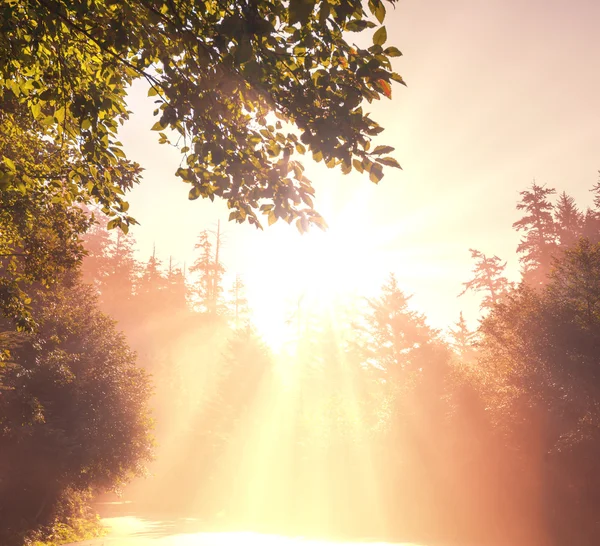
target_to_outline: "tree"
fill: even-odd
[[[593,200],[594,198],[594,205],[596,209],[596,210],[600,210],[600,183],[599,181],[596,185],[595,184],[591,190],[590,190],[594,195]],[[599,173],[600,175],[600,170]]]
[[[83,256],[83,249],[78,237],[89,227],[89,221],[81,210],[72,206],[75,201],[80,201],[79,197],[65,198],[61,174],[63,162],[68,163],[71,159],[68,154],[61,155],[58,147],[38,132],[38,127],[34,122],[30,126],[21,109],[13,109],[10,102],[3,102],[0,110],[0,310],[3,315],[10,318],[18,329],[31,329],[34,325],[31,317],[28,292],[31,285],[38,283],[48,286],[66,270],[80,263]],[[27,181],[35,177],[44,178],[45,184],[28,189]],[[19,166],[14,160],[19,156]]]
[[[594,242],[600,241],[600,181],[590,190],[594,195],[594,207],[587,210],[585,216],[583,227],[584,236]]]
[[[219,248],[221,243],[219,231],[217,233],[215,243],[215,251],[213,251],[213,245],[210,239],[210,232],[204,229],[200,234],[194,249],[201,251],[201,253],[190,268],[190,272],[194,273],[198,273],[199,278],[196,284],[196,291],[201,309],[209,315],[214,317],[222,313],[222,295],[223,291],[222,278],[225,270],[219,259]]]
[[[229,219],[259,225],[258,211],[267,216],[268,222],[296,220],[302,230],[312,223],[324,225],[312,205],[313,190],[294,154],[310,152],[315,160],[349,173],[353,168],[368,172],[375,183],[381,179],[383,165],[398,166],[395,160],[386,156],[393,148],[369,144],[383,129],[362,110],[362,102],[391,96],[391,81],[404,82],[392,69],[390,58],[401,55],[396,47],[386,47],[385,6],[382,0],[371,0],[367,7],[380,26],[372,21],[359,0],[274,2],[263,0],[225,3],[203,0],[180,4],[167,0],[110,2],[30,0],[6,4],[0,16],[3,32],[0,41],[0,90],[3,112],[19,108],[27,129],[34,127],[73,160],[61,162],[66,199],[85,194],[101,203],[113,226],[132,224],[121,191],[139,180],[139,167],[125,159],[121,144],[116,140],[117,128],[127,119],[126,90],[135,79],[145,78],[157,103],[155,130],[163,144],[173,139],[185,158],[176,175],[191,185],[190,198],[222,196],[232,210]],[[3,161],[27,193],[45,189],[46,176],[28,176],[22,149]],[[377,27],[371,48],[352,47],[344,34]]]
[[[233,318],[233,323],[235,328],[242,326],[247,326],[250,316],[250,311],[247,298],[246,296],[245,285],[240,275],[236,274],[234,282],[230,292],[229,312]]]
[[[97,290],[102,311],[121,322],[132,318],[134,303],[134,296],[139,279],[140,267],[134,256],[134,249],[135,241],[131,233],[125,235],[121,230],[107,231],[108,218],[97,211],[94,215],[94,223],[82,238],[86,253],[81,269],[83,281],[91,283]]]
[[[479,361],[486,378],[488,406],[493,409],[494,419],[502,428],[512,450],[519,454],[518,470],[524,482],[528,481],[532,488],[532,500],[540,498],[539,483],[544,484],[546,526],[556,535],[557,543],[596,543],[599,539],[595,516],[599,505],[597,495],[599,469],[597,458],[590,455],[600,449],[600,377],[598,365],[600,350],[600,245],[581,238],[576,246],[566,251],[555,263],[547,285],[540,291],[524,285],[515,290],[502,305],[497,306],[483,322],[481,328],[481,357]],[[532,472],[540,473],[540,481],[532,480]]]
[[[170,313],[179,313],[184,312],[187,308],[187,293],[188,289],[186,284],[184,272],[179,268],[173,266],[171,257],[169,260],[169,267],[166,278],[167,284],[168,309]]]
[[[459,297],[469,291],[478,292],[484,292],[485,296],[480,305],[481,310],[488,310],[495,306],[508,291],[511,286],[504,274],[506,263],[502,263],[498,256],[488,257],[480,251],[474,249],[470,249],[471,256],[475,261],[473,272],[473,277],[470,281],[463,283],[464,289],[459,295]]]
[[[476,333],[469,329],[461,311],[459,316],[459,320],[455,323],[454,327],[449,329],[450,341],[451,346],[457,355],[463,360],[470,361],[474,357]]]
[[[369,300],[370,311],[366,318],[366,332],[369,338],[367,342],[367,356],[369,361],[391,378],[418,373],[422,366],[436,349],[437,339],[437,333],[426,324],[424,316],[409,308],[410,296],[406,296],[400,288],[393,273],[382,287],[382,295],[376,299]]]
[[[584,218],[583,215],[576,205],[574,199],[566,194],[566,192],[562,192],[559,197],[555,207],[554,217],[555,221],[556,231],[559,246],[563,248],[568,248],[575,244],[578,239],[582,234]]]
[[[157,258],[155,250],[149,259],[139,280],[136,292],[136,307],[145,315],[158,316],[165,310],[165,301],[167,297],[168,282],[163,270],[161,261]]]
[[[517,248],[517,252],[522,255],[520,260],[524,268],[524,281],[534,285],[543,284],[549,272],[553,253],[556,249],[556,228],[552,214],[553,206],[547,198],[555,193],[555,189],[539,185],[534,182],[529,190],[520,192],[522,199],[517,205],[517,209],[525,211],[525,216],[512,225],[518,231],[524,231],[525,233]]]
[[[582,226],[582,235],[591,241],[596,242],[600,241],[600,215],[594,209],[588,208],[583,219]]]
[[[119,488],[133,476],[140,474],[151,456],[150,420],[148,406],[150,387],[148,377],[136,366],[134,354],[128,348],[122,335],[116,332],[113,321],[98,311],[93,290],[70,276],[50,290],[37,290],[34,307],[38,326],[37,332],[25,335],[11,351],[13,366],[4,373],[0,409],[0,534],[2,544],[23,544],[19,533],[39,529],[50,532],[53,526],[71,515],[78,496],[93,490]]]

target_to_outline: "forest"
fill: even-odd
[[[0,7],[0,507],[1,546],[56,546],[102,535],[104,529],[93,503],[109,493],[127,499],[140,511],[201,519],[208,530],[249,529],[271,534],[351,541],[362,539],[430,544],[547,546],[600,544],[600,361],[600,181],[590,187],[593,206],[580,205],[568,192],[535,182],[520,192],[513,227],[520,241],[510,257],[466,247],[473,261],[455,295],[474,294],[480,298],[480,317],[471,325],[461,314],[445,328],[434,328],[393,270],[384,284],[318,309],[299,299],[289,308],[285,327],[291,336],[280,348],[271,347],[256,322],[243,277],[222,260],[224,220],[262,231],[285,222],[303,233],[327,228],[313,183],[305,176],[307,162],[320,163],[338,175],[361,175],[375,185],[400,166],[382,128],[366,110],[377,102],[391,100],[405,80],[394,70],[401,51],[388,43],[388,21],[396,0],[191,1],[157,0],[5,0]],[[127,94],[141,80],[155,106],[152,130],[160,144],[177,154],[172,174],[192,202],[201,198],[224,203],[228,214],[214,226],[200,223],[190,263],[177,263],[166,250],[144,255],[135,247],[140,227],[127,197],[145,184],[143,167],[129,158],[119,136],[131,113]],[[152,222],[168,230],[170,221],[158,207]],[[519,263],[519,279],[507,277],[507,259]]]
[[[507,539],[522,544],[594,543],[599,537],[595,520],[598,504],[599,396],[595,369],[599,352],[600,260],[600,184],[595,186],[595,207],[582,212],[569,195],[535,183],[522,192],[517,208],[523,216],[513,226],[522,236],[516,253],[523,269],[519,283],[507,281],[504,261],[472,249],[473,272],[462,288],[480,293],[482,316],[477,329],[470,330],[462,316],[445,331],[435,331],[412,305],[392,274],[376,298],[344,303],[329,313],[291,313],[296,340],[280,354],[273,354],[254,327],[240,276],[229,287],[223,283],[226,266],[219,261],[220,233],[206,229],[198,234],[195,262],[185,271],[152,255],[146,262],[136,259],[133,236],[106,230],[106,220],[98,216],[83,239],[87,254],[81,267],[51,289],[35,295],[41,325],[36,334],[16,341],[3,376],[3,465],[12,480],[3,479],[2,511],[14,521],[64,522],[85,509],[86,495],[124,486],[126,472],[140,472],[148,462],[153,477],[135,482],[126,493],[147,509],[160,508],[188,514],[200,514],[214,524],[348,538],[366,536],[390,540],[453,540],[480,543]],[[152,405],[154,443],[150,442],[148,400]]]

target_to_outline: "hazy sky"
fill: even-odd
[[[388,45],[397,45],[405,55],[394,63],[409,87],[394,86],[392,100],[375,103],[368,109],[386,129],[380,142],[394,146],[403,171],[390,170],[378,187],[358,173],[344,176],[306,159],[307,173],[317,187],[316,206],[331,226],[330,234],[301,236],[286,225],[277,225],[260,232],[248,225],[225,224],[228,214],[225,204],[206,201],[187,202],[188,187],[173,176],[180,159],[178,152],[156,143],[156,133],[150,133],[152,104],[142,83],[134,86],[129,98],[134,115],[121,134],[128,156],[145,166],[144,183],[131,194],[132,212],[142,225],[135,232],[141,259],[150,255],[154,242],[160,259],[191,263],[193,246],[199,230],[214,227],[220,218],[227,238],[222,258],[229,272],[243,274],[260,323],[269,327],[268,314],[282,317],[281,299],[289,296],[308,278],[372,291],[390,271],[396,273],[402,286],[414,295],[413,303],[439,328],[455,321],[461,309],[472,323],[477,319],[477,298],[456,298],[471,271],[469,246],[508,259],[512,277],[519,270],[515,254],[518,236],[510,227],[519,216],[515,208],[519,192],[535,180],[571,193],[580,204],[591,204],[589,190],[597,181],[600,158],[600,0],[400,0],[395,9],[388,7]]]

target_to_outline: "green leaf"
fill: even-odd
[[[193,186],[188,195],[189,200],[195,200],[199,198],[201,194],[200,188],[197,186]]]
[[[379,145],[381,146],[378,146],[372,151],[370,155],[375,155],[388,154],[394,151],[396,149],[393,147],[389,146],[385,146]]]
[[[383,45],[387,39],[387,31],[385,26],[381,26],[374,34],[373,37],[373,43],[376,45]]]
[[[289,22],[291,26],[298,23],[305,25],[308,21],[316,3],[316,0],[290,0],[289,5]]]
[[[166,127],[159,122],[161,121],[157,121],[151,128],[152,131],[163,131]]]
[[[3,158],[5,164],[9,169],[12,173],[16,172],[16,166],[14,162],[10,158],[6,157]]]
[[[396,47],[392,46],[390,46],[383,51],[383,53],[389,57],[398,57],[402,56],[402,54],[400,50]]]
[[[397,73],[393,72],[391,76],[391,79],[406,86],[406,84],[402,77],[402,76]]]
[[[369,177],[372,182],[377,184],[383,177],[383,170],[380,164],[375,163],[371,166],[370,171],[370,175]]]
[[[385,157],[383,158],[379,158],[375,161],[384,165],[396,168],[401,169],[401,167],[397,160],[391,157]]]
[[[345,27],[346,31],[356,32],[360,32],[368,28],[373,28],[376,26],[373,22],[359,19],[355,19],[348,22]]]
[[[380,24],[383,23],[386,13],[386,9],[382,1],[383,0],[369,0],[369,8],[372,14],[376,17]]]

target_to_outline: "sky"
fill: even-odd
[[[257,324],[273,336],[276,323],[282,323],[294,298],[305,289],[336,290],[372,294],[390,272],[395,273],[404,291],[414,294],[411,305],[426,314],[433,327],[444,328],[456,321],[461,310],[473,326],[479,318],[477,296],[457,297],[471,273],[470,247],[508,260],[507,276],[516,280],[519,268],[515,251],[519,236],[510,226],[520,217],[515,207],[520,192],[534,181],[569,192],[583,207],[592,203],[590,188],[597,182],[600,163],[600,2],[593,0],[400,0],[394,9],[388,5],[388,45],[396,45],[404,54],[393,63],[409,86],[394,85],[392,98],[368,106],[373,118],[386,128],[380,142],[393,146],[403,171],[391,169],[377,186],[356,172],[346,176],[305,159],[306,173],[317,189],[315,204],[330,226],[329,232],[299,235],[295,228],[279,223],[260,232],[248,224],[227,223],[228,211],[224,202],[187,201],[188,186],[173,176],[181,158],[177,151],[157,143],[157,133],[151,132],[153,104],[143,83],[134,84],[128,100],[133,115],[120,134],[127,156],[144,166],[143,183],[130,194],[131,212],[141,225],[134,230],[140,259],[149,257],[155,244],[157,257],[183,265],[193,262],[193,246],[201,229],[214,229],[219,219],[224,236],[223,261],[230,275],[238,273],[244,278]]]

